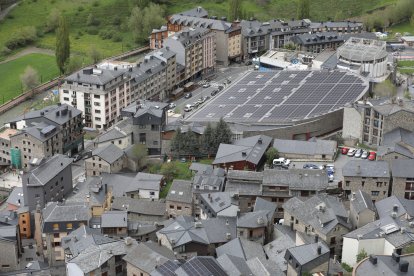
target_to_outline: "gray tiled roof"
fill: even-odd
[[[319,44],[337,42],[343,42],[344,40],[345,39],[336,32],[322,32],[320,33],[311,34],[307,33],[301,34],[291,37],[290,40],[291,41],[296,44],[307,45]]]
[[[185,29],[180,32],[179,32],[168,38],[165,40],[173,39],[178,41],[185,47],[187,47],[192,44],[198,41],[205,35],[209,33],[210,31],[209,29],[196,27],[195,28]]]
[[[407,148],[397,143],[393,145],[378,146],[377,155],[378,157],[382,157],[382,159],[385,159],[384,156],[391,153],[397,153],[401,155],[405,156],[410,159],[414,159],[414,153]]]
[[[325,22],[314,22],[310,23],[310,27],[313,28],[349,28],[362,27],[363,25],[364,24],[360,22],[342,21],[327,21]]]
[[[95,69],[96,72],[101,72],[99,73],[91,73],[94,68],[90,67],[92,68],[88,68],[80,70],[72,74],[65,78],[65,80],[70,81],[81,83],[91,84],[104,85],[108,83],[116,78],[121,76],[122,75],[127,71],[123,69],[112,70],[106,69]]]
[[[103,205],[106,195],[104,186],[101,182],[101,178],[99,177],[89,176],[85,182],[78,182],[74,188],[71,194],[67,194],[66,201],[68,203],[84,203],[85,201],[89,201],[90,206]]]
[[[329,184],[329,178],[324,170],[293,169],[285,170],[269,169],[265,169],[263,173],[263,185],[270,186],[285,186],[292,190],[306,190],[321,191],[326,189]]]
[[[401,111],[406,111],[412,113],[414,113],[414,101],[404,100],[403,101],[403,105],[401,106],[397,103],[387,102],[376,105],[373,105],[372,108],[381,114],[385,116],[388,116]]]
[[[123,260],[142,271],[149,274],[155,269],[169,260],[174,260],[175,257],[173,252],[167,248],[150,241],[151,242],[140,243],[132,250],[128,254],[123,257]]]
[[[391,131],[384,134],[383,137],[382,145],[393,145],[396,143],[400,143],[403,145],[409,145],[413,147],[414,147],[414,132],[401,128],[396,128]]]
[[[30,111],[24,114],[25,115],[18,116],[9,122],[17,122],[23,120],[29,120],[39,118],[47,119],[44,123],[52,123],[61,126],[66,123],[73,118],[81,114],[81,111],[69,105],[65,104],[55,105],[48,106],[39,110]],[[59,115],[57,115],[57,111],[59,111]],[[65,111],[62,113],[63,109]],[[66,114],[66,109],[68,111]],[[70,110],[70,115],[69,113]]]
[[[102,143],[108,141],[112,141],[112,140],[125,138],[127,135],[126,133],[116,128],[114,128],[105,132],[96,138],[96,140],[98,143]]]
[[[288,249],[296,246],[295,241],[295,239],[293,239],[288,235],[282,235],[271,242],[265,245],[264,248],[266,254],[269,258],[269,260],[276,264],[276,265],[280,270],[285,271],[287,270],[287,265],[285,262],[285,258],[284,258],[286,250]]]
[[[363,191],[359,190],[355,193],[355,198],[353,199],[351,198],[350,204],[352,205],[357,214],[359,214],[363,211],[367,209],[372,210],[370,211],[376,212],[376,209],[374,204],[370,195]]]
[[[23,188],[21,187],[14,187],[14,188],[7,199],[7,204],[11,204],[17,206],[24,206],[24,201]]]
[[[399,217],[404,214],[408,213],[411,217],[414,217],[414,201],[393,195],[389,197],[376,202],[375,204],[378,214],[380,218],[389,216],[393,211],[393,207],[394,205],[398,206],[397,216]]]
[[[408,264],[408,272],[406,273],[400,271],[400,267],[396,261],[392,259],[392,256],[388,255],[387,256],[381,255],[376,255],[377,263],[373,264],[369,259],[367,259],[359,264],[355,268],[354,272],[356,276],[373,275],[401,276],[402,275],[413,276],[414,274],[412,269],[414,265],[414,255],[410,254],[400,256],[399,264],[405,260]]]
[[[140,190],[154,190],[159,191],[160,189],[161,182],[164,177],[163,175],[147,173],[139,172],[134,179],[137,183],[137,184],[136,188]]]
[[[136,213],[140,214],[156,216],[164,216],[166,212],[165,200],[153,200],[155,201],[144,199],[135,199],[124,197],[114,197],[112,205],[112,209],[117,210],[127,210],[132,213]]]
[[[215,215],[220,212],[228,208],[233,205],[238,205],[238,201],[234,199],[233,194],[234,193],[224,192],[217,192],[215,193],[204,193],[200,194],[200,200],[202,200],[206,206],[207,206],[213,211]]]
[[[17,237],[17,228],[15,225],[11,225],[9,226],[0,226],[0,238],[6,239],[8,240],[15,241]]]
[[[255,212],[258,211],[267,211],[267,217],[269,221],[272,221],[274,214],[276,210],[277,206],[276,204],[268,200],[263,199],[259,197],[256,199],[253,211]]]
[[[49,202],[43,210],[43,222],[54,222],[77,221],[89,221],[90,217],[90,213],[89,206],[85,204],[59,204],[56,202]]]
[[[264,210],[259,210],[261,211],[257,211],[245,213],[241,214],[237,219],[237,227],[244,228],[258,228],[265,227],[268,225],[269,221],[268,215],[268,211]]]
[[[313,155],[334,155],[336,151],[337,147],[337,142],[333,141],[323,140],[317,139],[309,141],[289,140],[275,139],[273,143],[273,147],[275,147],[280,153],[285,154],[290,154]]]
[[[340,224],[349,229],[352,227],[347,222],[348,214],[342,202],[338,198],[323,194],[319,194],[307,199],[304,201],[296,197],[289,199],[283,206],[284,209],[293,216],[304,223],[325,234],[329,233],[333,228]]]
[[[225,31],[231,28],[231,23],[221,20],[205,18],[195,18],[191,16],[179,15],[174,15],[169,18],[169,22],[173,24],[183,24],[184,26],[199,27],[206,28],[214,30]]]
[[[113,144],[108,144],[108,145],[96,148],[92,153],[92,156],[97,156],[101,158],[110,164],[112,164],[116,161],[120,159],[124,154],[123,150]]]
[[[225,254],[243,258],[244,260],[248,260],[257,257],[262,260],[266,260],[266,256],[262,244],[248,240],[242,237],[239,238],[236,238],[216,248],[216,253],[218,257]]]
[[[287,249],[285,257],[286,256],[291,256],[301,265],[309,265],[309,263],[330,252],[329,248],[323,243],[313,243],[311,244],[306,244],[294,247]],[[321,255],[318,255],[317,250],[318,246],[321,246]],[[326,259],[329,260],[329,253],[328,256],[323,256],[328,258]]]
[[[379,161],[357,160],[350,160],[343,166],[342,173],[344,177],[350,176],[351,177],[386,177],[386,178],[390,177],[390,173],[389,166],[388,162],[384,161]]]
[[[264,155],[272,140],[272,138],[268,136],[262,135],[255,136],[249,137],[237,140],[232,144],[220,144],[219,148],[217,152],[216,157],[212,164],[220,164],[241,161],[245,160],[253,164],[257,165],[260,161]]]
[[[391,165],[392,176],[394,177],[409,178],[414,178],[414,160],[412,159],[405,160],[401,159],[396,159],[398,160],[392,160]]]
[[[171,187],[166,198],[167,201],[180,202],[184,203],[188,203],[188,204],[192,202],[192,185],[191,181],[180,180],[174,179]]]
[[[256,172],[242,171],[228,170],[227,181],[225,189],[226,192],[237,192],[241,195],[262,195],[261,186],[263,176],[263,172]]]
[[[201,7],[197,7],[195,8],[181,12],[178,14],[181,15],[195,17],[207,17],[208,15],[208,11],[205,9]]]
[[[28,185],[33,185],[37,186],[44,185],[50,181],[54,177],[69,166],[70,166],[73,160],[65,155],[55,154],[40,165],[31,170],[25,174],[24,178],[28,178]]]
[[[135,191],[137,190],[137,185],[138,185],[136,181],[134,181],[136,174],[134,173],[124,173],[112,174],[105,173],[101,174],[102,179],[102,183],[103,185],[107,184],[112,190],[112,194],[115,198],[117,197],[121,197],[126,196],[127,191],[128,192]]]
[[[104,228],[108,227],[109,228],[117,227],[122,228],[126,228],[128,223],[127,218],[127,211],[107,211],[102,214],[101,219],[101,227]]]
[[[238,257],[231,255],[224,254],[217,258],[218,263],[222,266],[227,275],[233,276],[240,275],[253,275],[252,271],[251,271],[246,262],[243,258]]]

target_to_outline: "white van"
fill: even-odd
[[[283,158],[277,158],[279,159],[274,159],[273,161],[273,165],[276,166],[288,167],[290,165],[291,161],[289,159]]]

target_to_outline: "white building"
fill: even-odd
[[[388,74],[387,70],[388,54],[386,51],[386,42],[377,40],[352,37],[337,49],[337,56],[338,62],[337,67],[340,69],[345,69],[372,79],[382,79]]]

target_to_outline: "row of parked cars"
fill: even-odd
[[[344,147],[341,149],[341,153],[348,156],[357,158],[366,159],[372,161],[376,160],[376,152],[372,151],[365,150],[361,149],[351,148]]]
[[[329,181],[332,182],[334,179],[334,175],[335,169],[334,164],[328,164],[320,165],[310,164],[308,163],[303,165],[303,169],[305,169],[326,170],[326,172],[328,176]],[[292,162],[288,159],[284,158],[278,158],[273,160],[273,166],[277,168],[281,168],[288,169],[291,163]]]

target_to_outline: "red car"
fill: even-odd
[[[345,155],[348,153],[349,149],[349,148],[344,147],[341,149],[341,153]]]
[[[368,160],[372,161],[376,160],[376,152],[373,152],[373,151],[369,153]]]

